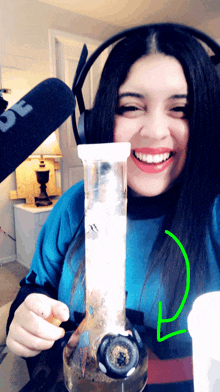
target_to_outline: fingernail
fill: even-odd
[[[69,318],[69,312],[68,308],[62,308],[62,313],[64,318],[67,319]]]

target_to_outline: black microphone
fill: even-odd
[[[65,83],[58,79],[54,78],[49,78],[39,84],[0,116],[0,183],[10,174],[55,130],[71,115],[75,108],[75,98],[70,88]]]

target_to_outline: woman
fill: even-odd
[[[156,362],[156,367],[149,371],[149,384],[145,390],[154,391],[193,391],[191,369],[176,370],[175,359],[191,357],[191,340],[188,332],[173,337],[162,342],[157,341],[156,334],[159,300],[163,301],[163,319],[174,316],[180,305],[186,288],[186,268],[182,252],[172,238],[165,234],[165,230],[169,230],[179,239],[186,251],[190,262],[191,272],[190,292],[183,310],[175,323],[162,324],[161,333],[187,328],[187,318],[196,297],[201,293],[220,289],[219,262],[220,251],[219,220],[220,201],[219,196],[219,150],[220,146],[218,128],[220,117],[220,82],[212,62],[201,45],[180,27],[173,24],[160,24],[154,27],[148,27],[119,42],[111,52],[104,68],[91,116],[91,142],[130,141],[132,152],[128,160],[128,227],[127,238],[126,283],[128,316],[152,351],[163,362]],[[45,321],[53,314],[63,323],[70,317],[69,326],[73,330],[78,321],[77,316],[83,312],[84,288],[83,258],[84,254],[83,201],[83,183],[78,183],[66,192],[53,209],[41,232],[29,274],[21,283],[21,289],[11,309],[8,324],[9,331],[7,341],[8,347],[17,354],[26,357],[32,357],[49,348],[64,335],[64,330]],[[190,358],[183,360],[183,366],[189,366]],[[161,377],[162,366],[166,375]]]

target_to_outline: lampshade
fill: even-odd
[[[62,157],[62,153],[58,144],[55,132],[54,132],[34,151],[30,156],[30,158],[40,158],[43,154],[44,158],[55,158]]]

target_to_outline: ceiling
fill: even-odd
[[[203,31],[215,37],[220,38],[220,0],[91,0],[37,0],[40,2],[46,3],[57,7],[114,25],[123,28],[146,23],[169,21],[173,21],[197,27],[202,27]]]

